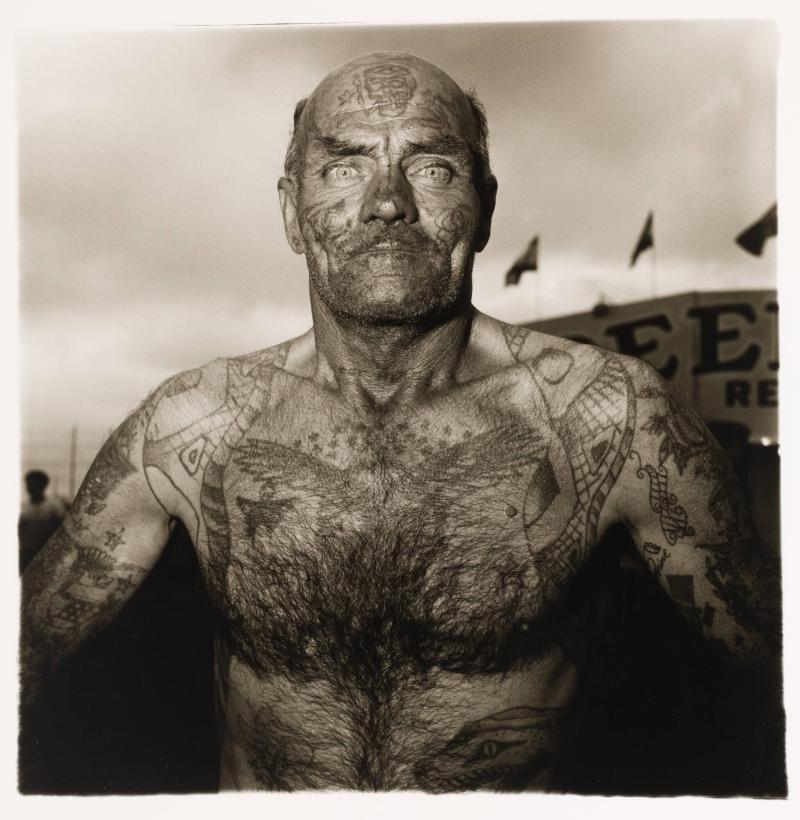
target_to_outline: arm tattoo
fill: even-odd
[[[695,531],[687,522],[687,514],[685,508],[679,504],[676,495],[668,491],[668,472],[661,464],[657,469],[650,465],[642,465],[640,453],[631,450],[630,459],[637,458],[639,465],[636,471],[637,478],[648,478],[650,483],[649,500],[652,511],[658,514],[662,532],[670,545],[675,545],[679,539],[694,535]]]
[[[589,551],[597,542],[599,518],[607,498],[622,470],[632,444],[636,414],[636,405],[632,381],[628,373],[616,359],[608,357],[596,377],[580,391],[562,415],[552,420],[553,426],[563,445],[569,461],[576,497],[574,511],[560,535],[543,549],[531,544],[534,563],[553,590],[560,590],[585,559]],[[562,377],[563,366],[553,368],[551,379]]]
[[[724,544],[702,544],[697,547],[711,553],[705,557],[706,577],[725,610],[741,628],[758,637],[771,654],[778,655],[780,640],[780,573],[779,562],[768,546],[757,538],[744,539],[740,537]],[[741,646],[745,640],[738,632],[734,638],[735,645]]]
[[[85,481],[79,492],[74,504],[75,512],[94,517],[106,509],[108,497],[124,479],[135,472],[136,468],[132,462],[132,449],[139,421],[137,413],[133,413],[106,441],[95,460]]]
[[[643,465],[638,451],[630,453],[640,461],[636,476],[650,480],[650,506],[659,516],[662,531],[670,546],[697,534],[689,524],[686,511],[668,489],[667,463],[671,458],[678,475],[702,480],[707,489],[706,509],[712,530],[711,539],[690,545],[704,554],[705,577],[720,605],[716,608],[707,603],[702,610],[695,604],[695,576],[683,574],[666,574],[665,579],[672,598],[691,622],[708,627],[714,623],[718,608],[727,613],[736,624],[732,644],[739,652],[758,652],[762,646],[777,654],[780,637],[780,571],[778,557],[753,533],[734,473],[724,453],[693,409],[684,406],[665,390],[646,388],[637,394],[640,398],[655,400],[655,408],[641,429],[658,439],[657,466]],[[669,555],[649,551],[645,544],[645,557],[651,568],[660,571]],[[755,648],[747,648],[744,631],[756,642]]]
[[[696,604],[694,586],[694,576],[690,574],[666,574],[665,577],[668,587],[671,596],[688,621],[698,627],[702,625],[711,626],[714,619],[715,609],[707,603],[702,611]]]
[[[77,495],[73,506],[74,524],[81,532],[87,528],[85,517],[95,517],[107,508],[109,497],[125,479],[137,471],[134,447],[138,433],[147,428],[161,399],[174,397],[195,387],[200,382],[201,370],[197,369],[182,373],[165,381],[147,397],[111,435],[102,447]]]
[[[654,543],[648,541],[643,543],[643,550],[646,562],[650,570],[656,579],[660,577],[667,559],[670,557],[670,553],[665,549]]]
[[[37,687],[45,674],[92,633],[113,619],[149,570],[114,556],[126,540],[124,524],[115,526],[110,503],[122,484],[141,468],[137,444],[153,416],[160,400],[184,392],[199,382],[201,372],[197,369],[169,379],[149,395],[108,438],[95,459],[73,503],[68,520],[31,564],[24,577],[22,617],[22,658],[23,690]]]
[[[147,570],[132,563],[121,561],[105,550],[80,544],[62,527],[44,550],[39,553],[26,572],[23,593],[23,683],[39,683],[33,679],[77,646],[88,634],[112,620],[132,591],[146,574]]]
[[[658,472],[666,474],[665,464],[671,456],[680,477],[688,470],[694,478],[707,478],[712,487],[708,501],[708,511],[719,528],[720,537],[736,537],[747,524],[743,521],[743,508],[734,502],[738,492],[738,486],[732,469],[722,450],[708,431],[697,412],[677,401],[673,395],[663,390],[648,388],[640,393],[641,398],[656,400],[660,405],[642,426],[642,430],[653,436],[661,438],[658,450]]]

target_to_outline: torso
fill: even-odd
[[[580,668],[561,608],[573,577],[585,563],[609,515],[603,504],[630,447],[629,379],[617,359],[584,350],[579,355],[561,340],[526,359],[513,329],[506,333],[508,364],[491,374],[456,385],[403,412],[353,414],[331,391],[284,368],[287,348],[216,363],[178,378],[161,400],[144,453],[149,482],[170,512],[181,517],[192,532],[217,615],[218,704],[223,725],[222,788],[487,789],[540,789],[550,787],[568,729]]]

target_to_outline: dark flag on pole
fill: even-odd
[[[505,285],[517,285],[522,274],[526,271],[538,271],[538,246],[539,236],[533,238],[524,252],[514,263],[505,275]]]
[[[639,255],[649,248],[654,246],[653,229],[653,211],[649,212],[645,223],[636,245],[632,254],[629,267],[633,267],[638,259]]]
[[[761,256],[766,239],[777,235],[777,205],[773,204],[771,208],[756,222],[740,233],[735,240],[742,248],[753,255]]]

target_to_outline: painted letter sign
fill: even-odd
[[[777,442],[778,360],[777,298],[774,290],[725,292],[694,292],[606,308],[602,311],[560,317],[524,325],[540,331],[598,345],[613,351],[640,357],[650,363],[680,392],[689,397],[707,422],[737,422],[749,428],[751,441]]]

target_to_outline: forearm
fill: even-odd
[[[732,655],[740,661],[759,662],[777,658],[780,651],[781,627],[780,610],[781,604],[780,569],[777,555],[756,536],[750,538],[734,539],[722,545],[697,545],[705,554],[705,577],[713,593],[713,599],[717,604],[729,636],[726,645]]]
[[[622,482],[628,490],[619,502],[622,514],[631,529],[648,565],[688,620],[736,660],[745,663],[759,662],[778,654],[780,642],[780,570],[777,554],[757,536],[747,512],[744,497],[727,457],[695,411],[667,391],[654,372],[638,364],[634,368],[639,380],[637,391],[637,429],[628,461],[629,469]]]
[[[31,563],[23,577],[21,635],[21,670],[23,698],[27,701],[33,699],[48,675],[59,662],[115,616],[147,573],[146,569],[116,557],[108,550],[82,544],[63,526]]]

